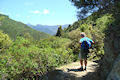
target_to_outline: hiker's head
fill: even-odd
[[[86,35],[84,32],[83,32],[80,33],[80,34],[82,38],[87,36]]]

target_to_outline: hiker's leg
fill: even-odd
[[[87,66],[87,59],[84,60],[85,66]]]
[[[81,58],[80,62],[82,68],[83,66],[83,60]]]
[[[87,70],[87,57],[84,61],[85,67],[85,69],[83,70]]]
[[[83,71],[83,59],[80,59],[80,61],[81,67],[77,70],[82,71]]]
[[[84,70],[88,69],[87,68],[87,58],[89,51],[90,50],[85,50],[85,60],[84,58],[85,69]]]
[[[80,61],[81,67],[83,67],[83,63],[84,55],[84,51],[85,50],[81,49],[81,57]]]
[[[81,48],[81,56],[80,61],[81,67],[77,70],[83,71],[83,50]]]

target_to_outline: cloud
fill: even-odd
[[[46,9],[42,12],[45,14],[49,14],[50,12],[50,11]]]
[[[40,11],[38,10],[34,10],[36,11],[31,11],[31,13],[38,14],[40,14]]]
[[[6,14],[4,12],[0,12],[0,14]]]
[[[20,17],[20,14],[17,14],[14,16],[19,17]]]
[[[36,14],[41,14],[39,13],[44,14],[49,14],[51,12],[47,9],[44,9],[42,13],[40,10],[37,10],[31,11],[31,13]]]

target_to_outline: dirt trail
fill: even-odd
[[[91,61],[88,62],[87,71],[78,71],[78,68],[80,68],[80,63],[78,62],[76,62],[62,66],[58,68],[55,68],[57,69],[53,71],[48,73],[45,79],[43,80],[88,80],[90,79],[85,79],[84,77],[89,74],[92,74],[94,71],[95,73],[95,71],[98,66],[98,64],[94,62],[89,62]]]

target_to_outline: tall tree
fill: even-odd
[[[60,26],[59,25],[58,30],[56,34],[56,36],[59,36],[59,38],[62,34],[62,26]]]
[[[92,13],[101,8],[103,8],[111,4],[114,4],[115,1],[118,1],[116,0],[68,0],[71,1],[74,5],[75,6],[79,9],[78,14],[79,15],[77,15],[79,19],[82,19],[86,17],[89,13]]]

